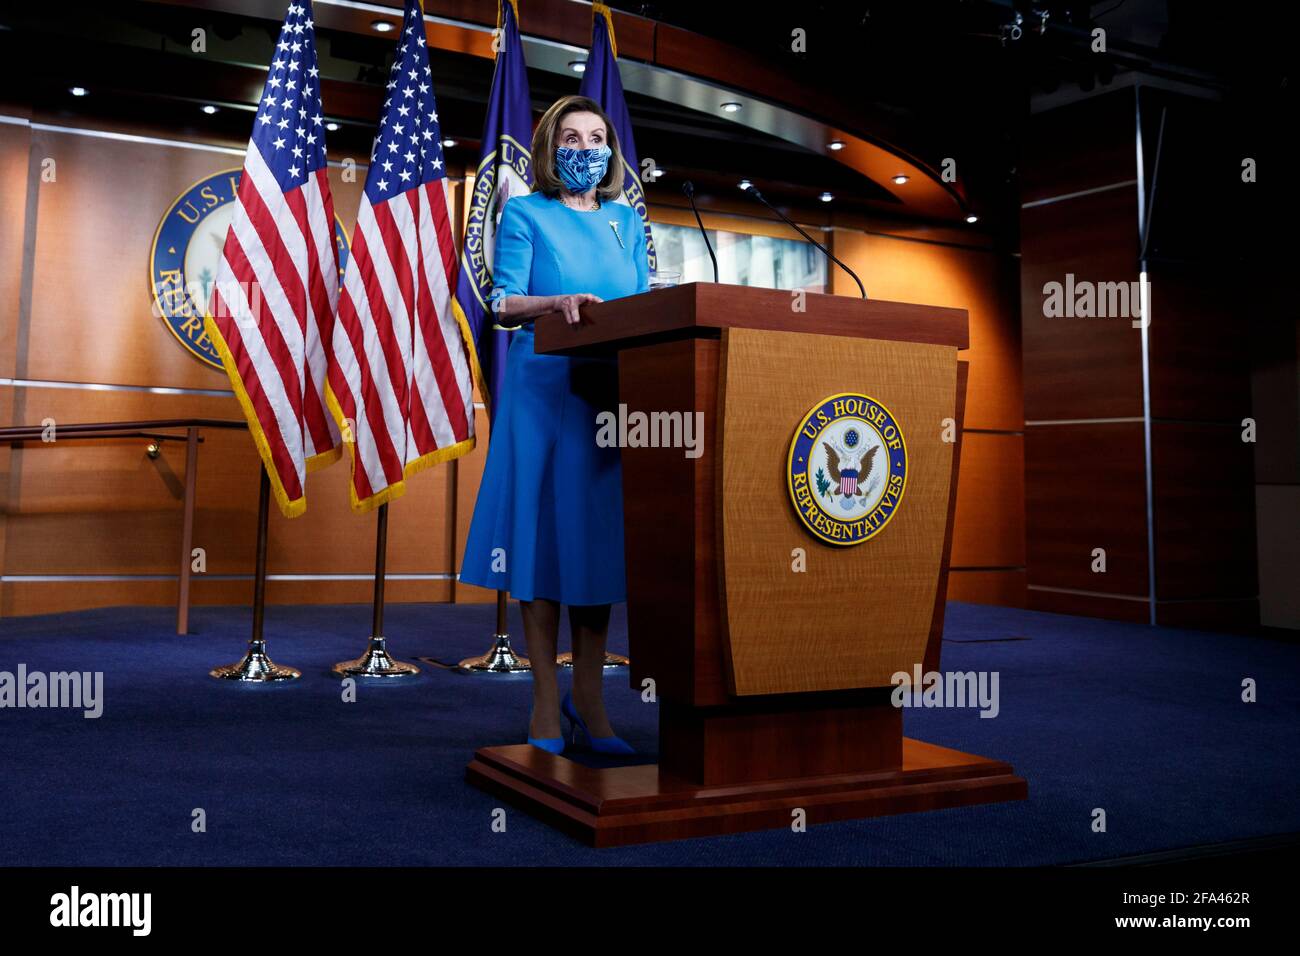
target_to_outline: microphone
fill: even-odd
[[[750,183],[739,187],[744,191],[750,194],[794,229],[809,242],[818,248],[832,261],[838,265],[854,279],[864,300],[868,298],[862,283],[856,273],[835,256],[823,245],[815,240],[797,224],[764,198],[755,186]]]
[[[688,180],[682,183],[682,191],[688,199],[696,219],[700,231],[713,264],[714,282],[719,283],[719,273],[717,260],[703,224],[694,199],[694,183]]]

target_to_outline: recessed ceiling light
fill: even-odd
[[[334,132],[338,131],[340,129],[340,125],[336,122],[329,122],[325,124],[327,131]]]
[[[212,115],[218,112],[218,107],[211,104],[207,104],[200,108],[202,112],[208,115]]]
[[[844,141],[836,140],[828,142],[828,148],[833,151],[838,151],[843,149],[845,145]]]
[[[665,174],[666,170],[661,167],[656,167],[651,174],[653,178],[657,179],[661,177]]]
[[[386,33],[394,31],[397,27],[394,23],[384,20],[373,20],[370,27],[375,31],[381,33]]]
[[[83,97],[88,95],[88,91],[85,87],[75,86],[68,91],[75,97]]]
[[[966,216],[966,222],[972,224],[978,222],[978,216],[974,214],[970,214]]]
[[[898,185],[903,185],[909,181],[909,177],[903,174],[898,174],[893,177],[893,182]]]
[[[721,108],[724,112],[733,113],[739,111],[742,107],[741,103],[733,101],[730,101],[720,104]]]
[[[450,148],[454,147],[459,144],[456,139],[448,137],[442,140],[442,146],[445,148]]]
[[[569,68],[576,73],[584,73],[586,68],[586,60],[575,60],[568,63]]]
[[[828,202],[832,201],[834,197],[832,193],[828,191],[824,191],[819,197],[822,202]]]

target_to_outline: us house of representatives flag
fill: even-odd
[[[220,355],[267,472],[278,506],[287,518],[302,514],[306,510],[305,474],[340,457],[340,434],[325,405],[326,353],[338,295],[338,257],[334,236],[334,209],[327,178],[325,143],[311,0],[289,5],[269,69],[248,145],[231,224],[226,237],[204,326]]]
[[[331,341],[327,398],[352,459],[351,507],[363,513],[405,493],[405,478],[429,466],[468,453],[475,445],[469,330],[455,310],[452,295],[457,279],[457,263],[448,209],[446,171],[422,12],[419,0],[406,0],[402,27],[374,142]]]
[[[617,62],[617,51],[611,9],[603,3],[594,3],[592,40],[579,92],[600,104],[613,125],[624,160],[623,192],[619,199],[637,211],[643,222],[650,271],[656,268],[656,255],[633,135],[632,127]]]
[[[473,341],[476,380],[492,419],[496,415],[494,397],[500,394],[510,333],[496,327],[488,300],[493,285],[492,268],[497,229],[506,200],[530,192],[533,179],[531,151],[532,123],[528,83],[514,0],[498,4],[498,47],[482,141],[481,153],[475,176],[461,258],[461,269],[456,298],[469,324]]]

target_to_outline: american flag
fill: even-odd
[[[221,356],[269,476],[279,507],[288,518],[304,512],[306,472],[331,462],[341,455],[339,430],[326,409],[324,394],[328,344],[338,300],[338,256],[333,232],[334,210],[327,178],[325,144],[311,1],[290,4],[268,73],[247,151],[231,224],[226,237],[205,325]]]
[[[469,329],[451,298],[457,279],[457,264],[447,203],[444,157],[421,8],[417,0],[406,0],[402,31],[386,91],[345,275],[332,342],[328,400],[352,457],[351,503],[354,511],[365,512],[404,493],[406,477],[430,465],[463,455],[474,447],[473,389],[468,355]]]

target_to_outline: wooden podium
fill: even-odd
[[[523,744],[482,748],[467,767],[468,780],[598,847],[790,826],[801,809],[810,823],[1026,798],[1027,784],[1005,763],[903,738],[901,710],[891,703],[895,674],[938,671],[967,372],[956,353],[969,345],[965,310],[693,282],[584,308],[577,328],[553,313],[535,321],[537,353],[618,357],[619,402],[631,413],[681,413],[704,425],[697,458],[680,447],[622,447],[631,685],[640,693],[651,686],[659,709],[659,764],[592,767]],[[818,404],[845,394],[869,397],[861,428],[836,446],[856,443],[866,431],[902,433],[863,475],[895,482],[882,490],[899,492],[887,518],[862,518],[860,544],[835,539],[833,527],[811,532],[796,507],[797,494],[836,497],[819,471],[815,488],[802,488],[792,442]]]

